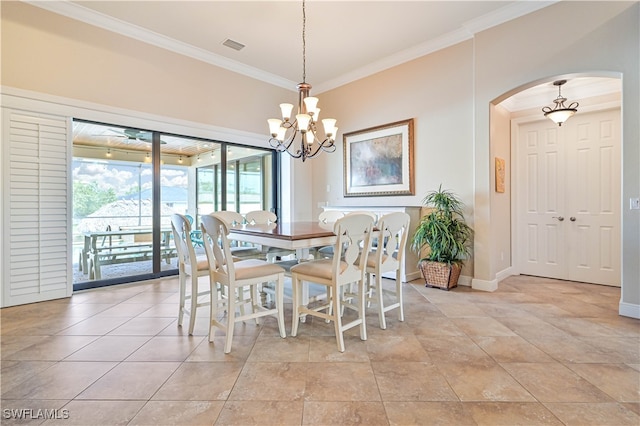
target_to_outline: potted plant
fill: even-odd
[[[463,263],[470,255],[470,245],[473,231],[466,223],[462,211],[464,204],[453,192],[443,189],[441,184],[438,190],[428,193],[422,203],[430,210],[420,221],[411,240],[411,248],[422,257],[419,264],[427,286],[448,289],[456,287]]]

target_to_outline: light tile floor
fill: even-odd
[[[224,355],[222,335],[218,333],[213,344],[206,341],[208,309],[199,310],[194,337],[177,326],[177,278],[172,278],[81,292],[68,299],[8,308],[1,310],[1,391],[3,424],[127,425],[167,425],[171,424],[216,425],[342,425],[346,424],[383,425],[640,425],[640,321],[618,316],[619,289],[601,286],[521,276],[505,279],[494,294],[459,287],[448,292],[426,287],[419,281],[404,285],[406,322],[399,322],[394,311],[387,315],[388,330],[380,330],[373,309],[368,315],[368,341],[360,341],[357,328],[347,332],[345,353],[337,353],[332,324],[310,319],[300,326],[299,336],[280,339],[274,319],[268,318],[259,327],[252,322],[237,326],[231,354]],[[290,331],[291,305],[287,303],[286,320]],[[11,418],[20,414],[32,418],[27,421]]]

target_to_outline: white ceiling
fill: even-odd
[[[294,91],[297,83],[302,82],[302,1],[218,1],[54,1],[22,0],[36,6],[158,46]],[[557,1],[485,1],[481,0],[463,1],[384,1],[360,0],[348,1],[306,0],[306,81],[313,86],[312,93],[317,94],[471,38],[475,33],[551,5]],[[550,83],[531,89],[502,104],[512,111],[551,104],[558,90]],[[591,95],[583,91],[592,86],[592,80],[583,79],[579,82],[570,81],[563,89],[563,94],[570,99]],[[246,45],[242,50],[236,51],[222,44],[227,38]],[[607,89],[604,81],[597,81],[599,92],[619,90],[619,80]],[[571,91],[579,87],[580,91],[574,98]]]

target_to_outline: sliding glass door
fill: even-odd
[[[234,145],[227,143],[97,123],[74,121],[73,158],[74,228],[74,287],[78,289],[137,280],[177,273],[177,259],[171,231],[171,215],[175,213],[185,214],[191,222],[196,239],[201,216],[219,210],[233,210],[243,212],[259,209],[275,209],[275,155],[273,151]]]

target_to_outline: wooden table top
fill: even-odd
[[[273,238],[291,240],[291,241],[322,237],[333,236],[333,223],[326,224],[315,221],[297,221],[293,222],[287,222],[257,225],[247,224],[231,227],[229,232],[248,235],[265,236]]]

